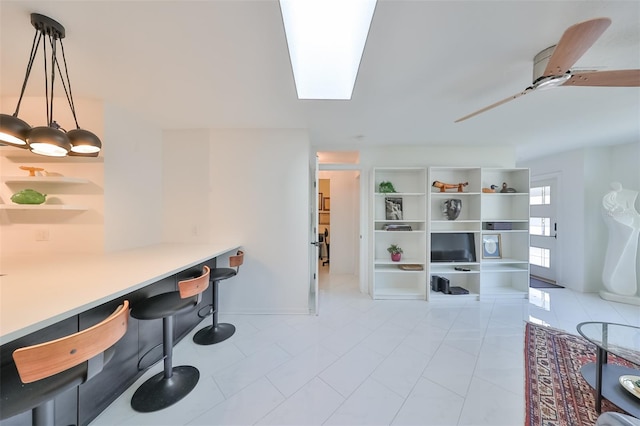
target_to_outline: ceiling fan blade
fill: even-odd
[[[608,27],[611,23],[610,18],[597,18],[573,25],[566,30],[557,44],[551,57],[545,69],[544,74],[546,76],[563,74],[568,71],[583,54],[589,49]]]
[[[605,71],[578,73],[573,74],[569,80],[562,85],[567,86],[589,86],[612,87],[640,87],[640,69],[635,69],[631,70],[623,70]]]
[[[460,122],[475,116],[486,111],[501,105],[515,99],[528,93],[534,90],[532,87],[528,87],[528,88],[521,92],[504,99],[474,112],[458,119],[454,121],[456,123]]]

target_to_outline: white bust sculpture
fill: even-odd
[[[616,295],[625,296],[636,296],[638,287],[636,272],[636,263],[640,225],[640,214],[635,209],[634,204],[639,192],[623,188],[619,182],[614,182],[610,185],[612,190],[603,197],[602,204],[603,217],[609,231],[608,243],[603,271],[603,282],[607,291]]]

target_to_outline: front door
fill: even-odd
[[[557,176],[536,179],[532,176],[530,194],[530,267],[531,275],[553,283],[557,280],[556,276],[558,260],[557,246],[558,226],[556,210],[557,202]]]

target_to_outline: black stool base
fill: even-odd
[[[205,327],[197,332],[194,336],[193,340],[196,344],[203,345],[209,345],[218,343],[223,341],[227,339],[232,336],[235,332],[235,326],[231,324],[225,323],[220,323],[214,327],[213,325]]]
[[[164,372],[159,373],[150,378],[139,387],[134,394],[131,401],[131,406],[135,411],[142,412],[151,412],[160,410],[169,407],[183,398],[193,390],[198,382],[200,374],[196,368],[191,366],[178,366],[172,368],[172,377],[168,378],[164,378]]]

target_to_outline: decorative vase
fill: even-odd
[[[443,208],[443,212],[445,216],[446,216],[448,220],[455,220],[460,214],[462,206],[462,202],[461,199],[448,199],[444,201]]]
[[[401,260],[401,253],[392,253],[391,256],[391,260],[395,262],[397,262]]]

